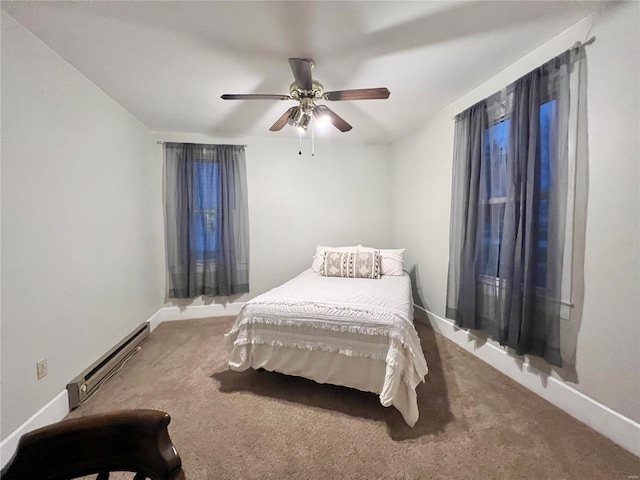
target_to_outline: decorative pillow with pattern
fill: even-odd
[[[331,277],[358,278],[380,279],[380,252],[377,250],[366,252],[350,252],[328,251],[324,252],[324,261],[320,271],[321,275]]]
[[[357,252],[359,245],[337,247],[325,246],[317,245],[315,255],[312,260],[312,264],[311,269],[315,272],[320,272],[324,261],[324,255],[326,251],[347,252]]]

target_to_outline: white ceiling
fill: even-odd
[[[355,127],[345,134],[333,129],[324,136],[379,143],[388,143],[597,9],[600,3],[583,1],[373,2],[245,2],[161,1],[99,2],[2,1],[2,9],[36,35],[40,39],[153,131],[202,133],[223,136],[297,136],[292,126],[275,133],[267,131],[276,119],[294,103],[287,101],[224,101],[219,98],[222,93],[267,93],[286,94],[293,79],[287,60],[290,56],[314,59],[313,77],[329,91],[354,88],[387,87],[392,92],[388,100],[326,102],[332,109]]]

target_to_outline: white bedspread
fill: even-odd
[[[427,366],[412,319],[413,308],[409,276],[383,276],[379,279],[360,279],[324,277],[309,269],[288,282],[248,302],[243,308],[230,331],[225,337],[230,354],[229,365],[232,370],[242,371],[254,367],[307,377],[321,383],[332,383],[378,393],[382,406],[394,405],[400,412],[408,425],[413,426],[419,417],[415,389],[427,373]]]

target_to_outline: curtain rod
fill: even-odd
[[[594,43],[596,39],[596,36],[594,35],[584,42],[578,41],[577,40],[569,50],[576,49],[582,46],[585,47],[590,45]],[[452,120],[456,119],[457,115],[452,115]]]
[[[580,41],[575,42],[573,46],[572,47],[573,49],[578,48],[581,46],[588,46],[594,43],[596,39],[596,36],[594,35],[584,42],[580,42]]]
[[[156,144],[164,144],[168,142],[162,141],[156,141]],[[243,144],[243,145],[246,149],[248,146],[247,144]],[[206,144],[198,143],[196,144],[205,145],[209,145],[211,144]],[[189,143],[194,143],[192,142],[186,142]]]

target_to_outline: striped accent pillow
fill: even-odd
[[[324,260],[320,272],[321,275],[331,277],[358,278],[380,279],[380,254],[379,250],[365,252],[350,252],[328,251],[324,252]]]

